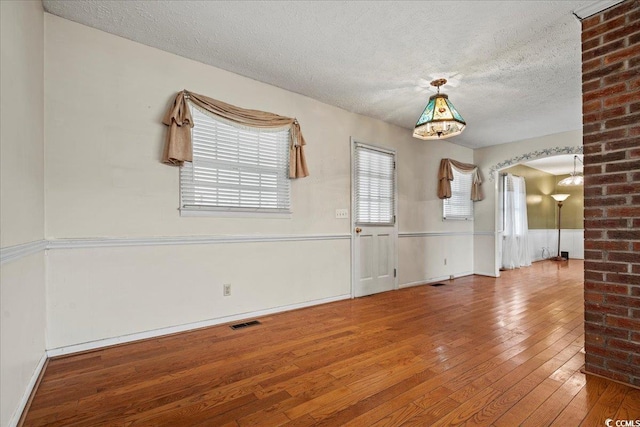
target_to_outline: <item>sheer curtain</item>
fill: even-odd
[[[515,176],[511,174],[506,174],[503,179],[503,211],[504,229],[502,259],[502,269],[513,269],[531,265],[531,258],[528,245],[528,227],[526,197],[526,188],[524,178]]]

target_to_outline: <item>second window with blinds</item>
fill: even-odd
[[[473,220],[473,202],[471,199],[471,195],[473,180],[473,173],[462,173],[452,166],[453,176],[451,183],[451,197],[443,200],[443,218],[446,220]]]
[[[181,214],[187,216],[199,215],[210,216],[236,216],[291,217],[290,184],[288,173],[290,133],[289,127],[275,130],[245,127],[205,113],[190,104],[194,125],[192,130],[193,152],[193,163],[185,162],[180,171],[181,205]]]
[[[355,148],[355,216],[357,224],[380,225],[393,225],[395,221],[395,158],[393,153],[358,143]]]

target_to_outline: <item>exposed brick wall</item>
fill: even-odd
[[[585,202],[585,333],[586,371],[640,387],[640,0],[628,0],[582,21],[583,142],[584,146],[585,182],[584,190]]]

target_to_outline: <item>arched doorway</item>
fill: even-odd
[[[557,182],[573,170],[573,155],[582,155],[582,146],[566,146],[534,151],[506,159],[492,166],[489,171],[489,183],[487,191],[493,191],[495,231],[494,250],[493,256],[495,277],[500,275],[503,233],[503,225],[500,177],[505,172],[524,174],[530,169],[529,175],[547,176],[544,183],[531,181],[531,191],[527,188],[527,210],[534,221],[529,225],[531,238],[528,243],[532,254],[532,261],[537,261],[556,255],[558,239],[557,224],[557,203],[551,199],[550,194],[560,192],[570,193],[573,198],[563,213],[568,212],[562,222],[562,230],[561,250],[568,252],[575,257],[583,257],[583,231],[582,226],[583,212],[583,199],[582,188],[557,187]]]

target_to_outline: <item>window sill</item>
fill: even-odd
[[[231,218],[254,218],[277,219],[292,219],[292,212],[269,212],[247,211],[218,210],[198,209],[189,209],[181,208],[180,211],[180,217],[208,217]]]

